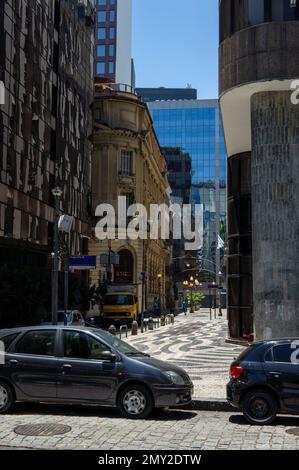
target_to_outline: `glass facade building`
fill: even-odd
[[[218,234],[225,238],[226,216],[226,153],[221,116],[217,100],[192,100],[188,101],[160,101],[148,103],[153,119],[156,132],[161,146],[166,147],[180,148],[182,153],[191,156],[191,203],[203,205],[203,244],[202,251],[199,255],[202,268],[211,279],[217,278],[221,265],[221,257],[223,257],[223,248],[218,250]]]

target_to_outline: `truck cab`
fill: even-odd
[[[138,319],[138,299],[135,290],[134,286],[126,286],[114,287],[112,286],[108,288],[108,291],[104,297],[103,302],[103,307],[102,316],[104,321],[116,321],[124,323],[130,323]]]

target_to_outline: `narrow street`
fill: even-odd
[[[185,369],[191,377],[195,387],[195,398],[206,399],[226,399],[226,385],[228,381],[230,364],[240,353],[245,348],[226,343],[227,333],[227,326],[226,311],[223,311],[223,317],[214,319],[214,309],[212,315],[212,321],[208,309],[203,309],[199,311],[185,316],[181,314],[175,318],[175,324],[162,327],[133,337],[129,335],[127,340],[138,349],[159,359],[171,362]]]

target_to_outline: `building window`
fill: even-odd
[[[106,22],[106,12],[104,11],[99,11],[98,14],[98,23]]]
[[[111,39],[115,39],[115,28],[113,27],[109,29],[109,38]]]
[[[106,0],[98,0],[98,5],[106,5]]]
[[[98,28],[97,35],[98,40],[102,40],[106,38],[106,29],[104,28]]]
[[[109,74],[114,74],[115,67],[114,66],[114,62],[109,62]]]
[[[115,5],[116,1],[114,0],[110,0],[110,5]]]
[[[133,173],[133,153],[132,151],[122,150],[121,153],[120,170],[120,174],[122,175],[131,176]]]
[[[103,45],[98,45],[97,48],[97,56],[100,57],[104,57],[105,55],[105,46]]]
[[[115,53],[115,46],[113,45],[109,45],[109,55],[110,57],[114,57]]]
[[[110,16],[109,14],[110,18],[109,17],[110,21],[111,22],[115,22],[115,10],[111,10],[110,12]]]
[[[104,74],[105,72],[105,63],[103,62],[97,62],[97,74]]]

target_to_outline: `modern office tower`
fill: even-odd
[[[299,2],[295,0],[249,0],[245,2],[222,0],[220,4],[220,99],[228,158],[228,249],[229,329],[231,338],[243,338],[254,331],[257,339],[294,336],[299,336],[299,165],[299,106],[296,99],[298,93],[291,89],[298,84],[292,81],[299,78]]]
[[[168,88],[160,87],[158,88],[137,88],[136,91],[138,95],[142,97],[145,102],[159,101],[163,100],[167,101],[168,100],[197,100],[197,90],[190,87],[184,88]]]
[[[83,254],[89,229],[88,216],[91,182],[91,144],[89,138],[92,131],[92,120],[91,105],[93,97],[94,25],[92,14],[94,6],[93,1],[75,1],[63,0],[38,2],[31,0],[19,2],[7,0],[0,2],[0,79],[5,84],[5,104],[0,107],[0,267],[8,266],[6,276],[15,269],[18,273],[11,279],[15,283],[16,301],[15,311],[18,307],[17,279],[26,271],[32,282],[32,295],[37,294],[36,309],[43,300],[37,289],[39,284],[44,281],[51,265],[49,256],[53,249],[52,244],[54,212],[53,189],[58,186],[62,191],[60,207],[62,213],[74,216],[74,221],[69,247],[72,254]],[[4,325],[5,305],[1,302],[9,299],[0,298],[0,324]],[[32,322],[34,312],[23,307]],[[10,319],[16,313],[9,310]],[[46,294],[50,291],[49,283],[46,287]]]
[[[96,0],[96,40],[95,63],[95,76],[99,79],[107,82],[116,83],[120,83],[133,86],[134,76],[135,74],[131,56],[132,44],[132,0]]]
[[[219,273],[221,266],[221,258],[223,254],[223,249],[218,249],[218,237],[222,225],[226,226],[226,157],[221,118],[217,100],[192,100],[188,101],[159,101],[147,103],[153,118],[156,131],[161,147],[179,147],[183,161],[187,153],[191,160],[191,203],[203,205],[203,246],[199,256],[202,261],[198,271],[204,270],[207,279],[219,281]]]
[[[166,159],[168,176],[168,180],[171,190],[170,200],[172,204],[178,204],[181,206],[184,204],[190,204],[191,202],[192,164],[190,155],[178,147],[162,147],[161,149]],[[181,240],[174,239],[172,246],[172,253],[174,272],[174,281],[184,281],[185,277],[183,273],[186,262],[185,255],[185,240],[182,236]]]

